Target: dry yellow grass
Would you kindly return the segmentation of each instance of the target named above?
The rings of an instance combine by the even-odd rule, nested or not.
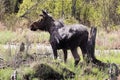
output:
[[[106,31],[102,30],[98,30],[97,36],[96,39],[96,44],[97,48],[108,49],[120,49],[120,29],[116,30],[118,31],[112,31],[108,33]]]

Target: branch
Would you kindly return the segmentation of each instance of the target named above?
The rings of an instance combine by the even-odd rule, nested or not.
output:
[[[11,76],[11,80],[17,80],[17,71],[15,70]]]
[[[30,10],[34,10],[34,8],[36,8],[41,1],[41,5],[42,4],[47,0],[40,1],[40,0],[37,2],[32,6],[24,13],[19,17],[23,17],[26,18],[26,15],[30,13],[32,11]]]

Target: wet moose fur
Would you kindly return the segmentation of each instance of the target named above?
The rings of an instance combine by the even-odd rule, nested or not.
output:
[[[87,46],[88,36],[88,32],[86,26],[85,26],[81,24],[66,25],[65,26],[62,22],[54,20],[52,16],[45,11],[43,9],[42,12],[44,14],[39,15],[42,16],[42,19],[31,24],[30,28],[32,31],[36,31],[38,29],[40,30],[49,32],[50,36],[50,40],[49,40],[53,50],[55,60],[56,58],[57,60],[57,50],[62,49],[64,53],[64,62],[66,62],[67,56],[67,50],[70,49],[75,60],[75,65],[77,65],[80,60],[80,59],[79,55],[77,51],[77,47],[80,47],[83,55],[83,57],[84,59],[87,53]]]

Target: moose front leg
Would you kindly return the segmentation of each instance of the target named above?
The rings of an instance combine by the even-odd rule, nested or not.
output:
[[[67,60],[67,50],[65,49],[63,49],[64,55],[64,61],[66,64]]]
[[[75,66],[79,63],[80,59],[80,57],[77,51],[77,48],[73,48],[75,49],[71,49],[72,54],[74,58],[75,62],[75,64],[74,62]]]
[[[54,57],[54,59],[57,59],[58,56],[57,51],[56,43],[52,37],[51,35],[50,39],[50,43],[53,51]]]
[[[58,50],[53,48],[54,59],[56,60],[58,56],[57,51]]]

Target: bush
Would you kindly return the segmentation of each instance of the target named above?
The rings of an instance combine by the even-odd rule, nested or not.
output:
[[[11,75],[13,71],[11,68],[7,68],[5,69],[0,69],[0,80],[10,80]]]

